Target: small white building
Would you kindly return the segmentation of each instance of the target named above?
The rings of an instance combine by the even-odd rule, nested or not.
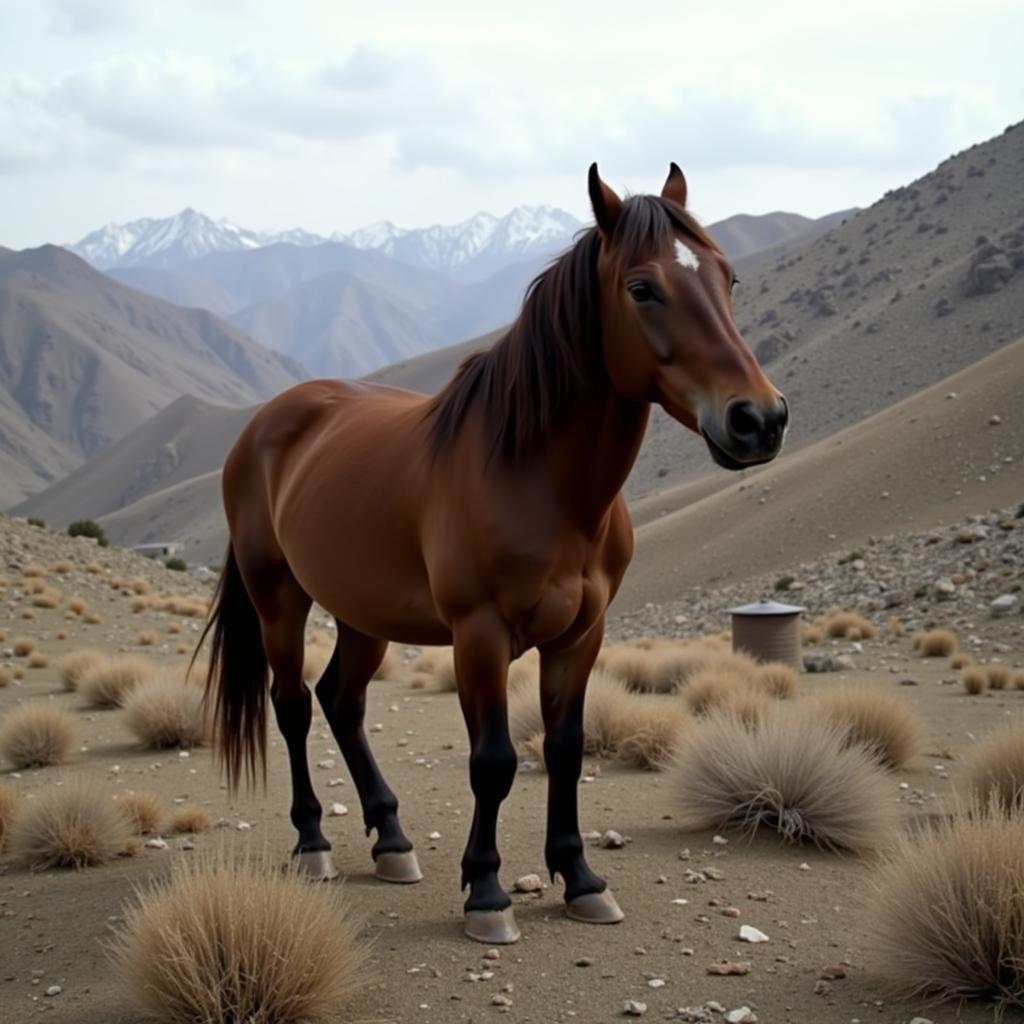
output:
[[[157,559],[173,557],[179,553],[182,548],[182,544],[175,542],[160,542],[158,543],[147,543],[132,546],[130,550],[149,558]]]

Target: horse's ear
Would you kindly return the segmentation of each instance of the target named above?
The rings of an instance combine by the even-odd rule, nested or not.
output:
[[[601,180],[596,162],[590,166],[588,177],[589,194],[597,226],[603,235],[610,237],[614,231],[622,209],[622,202],[615,192]]]
[[[682,171],[676,163],[672,161],[669,173],[662,190],[661,196],[676,203],[681,207],[685,208],[687,195],[687,184]]]

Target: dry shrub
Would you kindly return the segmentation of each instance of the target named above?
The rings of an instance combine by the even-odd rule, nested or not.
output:
[[[7,639],[6,638],[6,632],[2,629],[0,629],[0,642],[2,642]]]
[[[149,584],[143,577],[138,577],[128,582],[128,584],[133,592],[138,595],[144,595],[149,593]]]
[[[403,668],[401,658],[390,645],[385,651],[383,658],[380,665],[371,677],[376,680],[393,680],[399,677]]]
[[[960,1001],[969,997],[995,1001],[997,1019],[1006,1008],[1024,1008],[1024,848],[1024,818],[1007,816],[995,808],[973,807],[916,837],[904,836],[878,878],[877,896],[871,917],[880,959],[901,993],[909,997]]]
[[[428,674],[423,672],[417,672],[411,674],[408,678],[408,682],[411,689],[426,689],[429,685],[432,677]]]
[[[169,824],[170,833],[177,834],[189,833],[193,834],[208,831],[213,825],[211,817],[203,807],[195,804],[188,804],[178,808],[173,812]]]
[[[2,850],[14,820],[22,805],[22,801],[16,789],[7,783],[0,782],[0,850]]]
[[[90,611],[83,614],[83,621],[88,624],[95,625],[103,624],[103,618],[94,612]]]
[[[802,642],[804,646],[813,646],[821,643],[824,638],[824,631],[820,626],[812,624],[804,626],[802,630]]]
[[[745,687],[743,683],[730,678],[712,669],[700,671],[684,690],[683,695],[687,705],[694,714],[701,716],[711,713],[715,709],[721,708],[734,692]]]
[[[85,612],[88,606],[85,600],[76,596],[69,600],[68,605],[68,609],[74,616],[79,616]]]
[[[798,687],[798,677],[796,671],[790,666],[781,662],[767,662],[757,668],[752,679],[752,683],[755,688],[763,691],[772,697],[779,699],[792,699],[796,695]]]
[[[635,767],[657,771],[664,770],[671,762],[679,746],[684,731],[693,721],[679,705],[674,704],[656,709],[645,706],[646,714],[635,714],[627,718],[627,728],[619,739],[617,753],[620,760]]]
[[[64,575],[70,574],[73,570],[73,564],[69,561],[63,560],[57,562],[53,567],[53,571],[59,574]]]
[[[1022,670],[1013,672],[1011,679],[1011,682],[1015,690],[1024,690],[1024,670]]]
[[[987,673],[982,667],[973,666],[966,669],[962,672],[961,678],[965,691],[971,695],[979,695],[985,692],[988,684]]]
[[[865,748],[847,744],[845,731],[798,706],[790,709],[781,707],[752,730],[732,714],[712,714],[704,724],[685,733],[676,760],[676,794],[687,828],[736,828],[751,832],[763,827],[776,831],[791,842],[806,841],[828,849],[868,850],[880,844],[895,828],[896,814],[889,781]]]
[[[856,612],[839,610],[827,615],[822,624],[825,634],[831,638],[845,638],[854,639],[850,635],[851,631],[857,631],[858,639],[873,639],[877,632],[873,624],[862,615]]]
[[[171,635],[179,635],[182,631],[182,624],[175,622],[167,623],[166,632]]]
[[[733,688],[725,697],[719,706],[720,710],[734,716],[748,728],[755,728],[769,715],[779,707],[777,701],[764,692],[743,686]]]
[[[340,887],[312,886],[294,871],[282,874],[266,855],[234,861],[222,851],[175,860],[169,880],[151,882],[147,888],[137,890],[135,903],[126,908],[125,925],[111,953],[118,973],[144,1011],[172,1024],[238,1024],[295,1024],[300,1021],[314,1024],[341,1019],[338,1007],[360,987],[366,958]]]
[[[78,690],[89,705],[100,707],[122,707],[130,693],[153,677],[156,668],[152,663],[141,657],[122,656],[103,660],[83,674],[79,682]]]
[[[144,631],[138,635],[137,641],[140,646],[153,646],[158,643],[158,638],[157,634],[151,631]]]
[[[130,792],[118,798],[115,802],[118,809],[124,815],[133,834],[142,835],[156,832],[164,816],[164,809],[158,796],[149,792]]]
[[[536,688],[539,684],[540,661],[539,652],[535,649],[531,649],[523,654],[520,658],[510,664],[507,677],[507,687],[510,692],[523,687],[531,687]]]
[[[0,665],[0,688],[4,688],[10,685],[12,678],[11,672],[4,666]]]
[[[621,681],[600,671],[594,671],[588,681],[584,709],[584,751],[590,754],[606,757],[612,757],[618,754],[623,738],[632,734],[640,727],[640,719],[645,712],[660,710],[661,706],[654,707],[642,697],[630,693]]]
[[[823,692],[814,698],[811,705],[845,732],[848,743],[859,743],[866,747],[881,764],[889,768],[902,768],[921,750],[923,731],[919,721],[907,704],[894,695],[872,688],[847,686]]]
[[[918,649],[923,657],[949,657],[957,651],[957,638],[952,631],[945,629],[934,629],[921,634]]]
[[[654,692],[655,648],[653,644],[643,647],[622,644],[611,647],[601,654],[601,670],[610,677],[619,680],[629,690],[637,692]]]
[[[439,657],[441,653],[441,649],[435,648],[426,648],[421,651],[411,662],[409,666],[410,671],[425,673],[429,674],[433,672]]]
[[[75,777],[41,793],[34,799],[25,803],[14,822],[9,841],[11,852],[17,861],[36,870],[54,867],[71,867],[80,868],[105,863],[129,850],[131,845],[131,835],[126,819],[120,814],[110,796],[97,783]]]
[[[538,688],[519,687],[509,692],[508,699],[508,716],[510,735],[515,743],[524,743],[538,733],[543,735],[544,727]]]
[[[25,609],[20,612],[20,618],[26,621],[30,621],[35,619],[35,613],[30,609]]]
[[[23,569],[22,574],[26,579],[37,578],[42,578],[47,575],[47,571],[45,567],[37,563],[31,563]]]
[[[887,627],[887,633],[892,638],[902,638],[905,634],[905,628],[903,624],[899,619],[894,618],[889,620]]]
[[[178,644],[175,649],[175,653],[181,655],[189,653],[190,649],[187,644]]]
[[[103,567],[98,563],[93,561],[86,564],[84,568],[86,572],[92,575],[99,575],[103,573]]]
[[[29,657],[27,663],[28,667],[35,669],[48,667],[49,663],[49,657],[43,653],[39,652],[33,652]]]
[[[169,675],[162,675],[137,688],[126,697],[124,704],[128,727],[145,746],[158,749],[170,747],[188,748],[204,744],[209,738],[209,728],[203,705],[203,692],[199,687],[189,685]]]
[[[62,600],[62,596],[60,592],[52,589],[43,589],[35,594],[32,598],[31,603],[34,607],[49,609],[54,609],[58,607]]]
[[[35,651],[37,647],[36,641],[29,637],[18,637],[12,643],[12,647],[15,655],[19,657],[26,657]]]
[[[983,804],[989,806],[994,798],[1005,807],[1024,812],[1024,719],[1019,718],[996,729],[974,748],[967,760],[967,774],[974,792]]]
[[[993,690],[1003,690],[1009,685],[1011,677],[1011,672],[1008,666],[1001,664],[989,664],[985,669],[989,688]]]
[[[540,732],[521,742],[521,745],[528,758],[536,762],[540,765],[546,768],[546,764],[544,752],[544,734]]]
[[[950,663],[952,668],[958,671],[971,666],[975,664],[975,659],[973,655],[967,652],[955,653],[951,658]]]
[[[137,614],[146,610],[150,607],[151,603],[150,599],[145,597],[134,597],[130,603],[130,608],[132,612]]]
[[[0,750],[6,759],[17,768],[39,767],[63,763],[67,760],[77,741],[77,725],[73,717],[56,704],[49,701],[32,701],[17,706],[6,713],[0,725]]]
[[[90,647],[84,647],[80,650],[74,650],[69,654],[65,654],[57,663],[57,673],[60,678],[61,685],[67,690],[77,690],[85,674],[99,665],[105,660],[105,655]]]

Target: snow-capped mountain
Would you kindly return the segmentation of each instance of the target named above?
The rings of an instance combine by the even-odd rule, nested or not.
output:
[[[172,216],[160,219],[146,218],[124,224],[109,224],[92,232],[68,248],[98,269],[115,267],[142,266],[170,268],[213,252],[226,252],[258,248],[277,242],[287,242],[299,246],[316,245],[326,240],[322,237],[300,229],[277,232],[259,232],[242,228],[225,219],[215,221],[189,207]]]
[[[390,222],[382,222],[348,235],[335,235],[337,239],[360,248],[379,251],[407,263],[452,273],[466,281],[479,280],[513,262],[551,255],[570,244],[573,236],[583,225],[567,212],[548,206],[522,206],[499,218],[483,211],[456,225],[434,225],[425,228],[402,230]]]

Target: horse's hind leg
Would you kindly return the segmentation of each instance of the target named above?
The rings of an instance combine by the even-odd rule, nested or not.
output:
[[[397,798],[384,780],[370,748],[363,728],[368,684],[382,661],[388,643],[360,633],[338,622],[338,642],[330,662],[316,688],[316,693],[347,764],[360,798],[367,835],[376,828],[377,839],[372,848],[376,876],[385,881],[400,883],[418,882],[422,877],[412,845],[403,832],[399,823]]]
[[[608,924],[620,922],[624,915],[603,880],[586,863],[578,822],[578,782],[581,772],[584,736],[583,717],[586,685],[601,642],[602,629],[596,628],[574,647],[560,652],[541,651],[541,703],[545,729],[544,752],[549,780],[545,857],[551,878],[560,873],[565,883],[566,913],[572,918],[589,923]]]
[[[307,758],[307,738],[311,723],[312,703],[310,692],[303,679],[304,633],[311,600],[294,578],[286,563],[280,562],[260,572],[260,585],[253,590],[260,595],[256,603],[261,625],[263,643],[272,672],[271,698],[279,728],[286,742],[290,765],[292,788],[291,820],[299,835],[294,851],[303,870],[312,877],[326,880],[337,876],[329,854],[331,847],[321,829],[322,809],[313,789]]]

